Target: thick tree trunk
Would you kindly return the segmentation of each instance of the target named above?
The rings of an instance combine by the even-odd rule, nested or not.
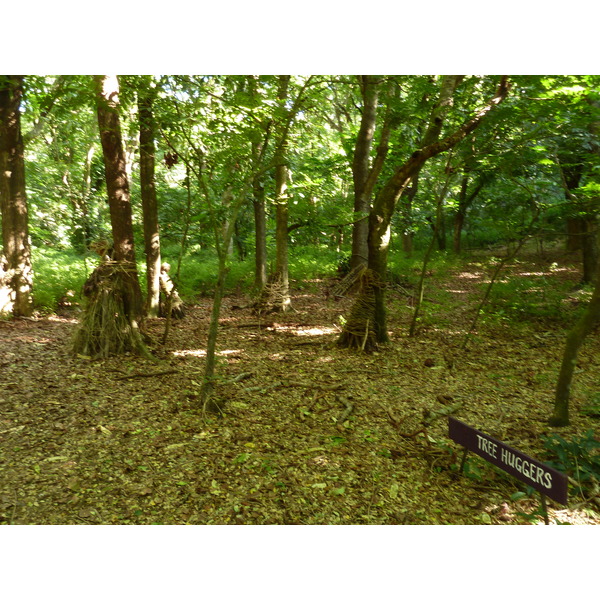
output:
[[[159,316],[160,293],[161,261],[157,198],[155,184],[155,133],[154,128],[153,105],[154,92],[150,86],[150,77],[144,76],[138,91],[138,104],[140,135],[140,176],[144,234],[147,274],[147,294],[145,310],[147,317],[154,318]]]
[[[368,271],[374,273],[372,277],[377,283],[375,294],[374,311],[370,314],[364,314],[364,322],[375,329],[377,341],[385,342],[388,338],[384,297],[384,290],[390,235],[390,223],[398,201],[410,183],[419,172],[427,160],[453,147],[478,127],[485,115],[504,99],[508,92],[508,78],[504,75],[494,97],[469,121],[446,138],[432,143],[413,153],[410,158],[399,167],[380,190],[374,202],[369,221],[369,254]],[[342,346],[353,346],[352,337],[361,334],[354,322],[351,336],[344,332],[338,341]],[[442,103],[440,101],[434,110],[430,130],[441,130],[442,123],[438,120],[446,112],[436,112]],[[365,303],[365,298],[358,297],[355,303]],[[443,105],[447,108],[449,104],[445,101]]]
[[[352,253],[349,268],[354,269],[362,265],[366,265],[368,261],[368,219],[363,217],[368,217],[370,210],[370,197],[367,186],[370,168],[370,154],[376,123],[378,91],[378,83],[373,76],[365,75],[359,77],[363,101],[363,109],[360,128],[356,140],[352,166],[354,189],[354,210],[356,222],[353,227],[352,242]]]
[[[20,119],[20,107],[23,90],[23,76],[0,76],[0,209],[2,216],[2,236],[4,260],[0,270],[1,277],[0,282],[0,312],[11,312],[16,316],[29,316],[32,311],[32,295],[33,273],[31,263],[31,254],[28,236],[28,210],[25,183],[24,150]]]
[[[129,266],[122,272],[127,288],[126,309],[130,318],[139,322],[142,316],[142,296],[137,273],[129,185],[126,170],[126,161],[122,143],[121,130],[118,112],[119,102],[118,98],[119,88],[117,76],[95,76],[98,96],[97,113],[105,166],[105,174],[110,212],[114,251],[113,258],[117,262],[122,261]]]

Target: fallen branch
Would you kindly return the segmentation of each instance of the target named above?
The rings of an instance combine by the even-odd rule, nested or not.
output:
[[[233,378],[224,382],[224,384],[226,384],[237,383],[246,379],[248,379],[254,376],[254,373],[250,372],[245,372],[247,373],[241,373],[236,376]]]
[[[344,388],[344,384],[336,384],[327,386],[316,384],[305,383],[299,382],[280,382],[280,385],[284,387],[296,387],[312,389],[316,389],[326,391],[338,391]]]
[[[432,412],[427,410],[424,415],[423,424],[428,427],[432,422],[439,418],[446,416],[455,412],[459,410],[463,405],[462,401]]]
[[[160,376],[170,374],[175,374],[180,371],[174,370],[169,370],[165,371],[151,373],[141,373],[119,377],[115,378],[118,380],[123,380],[141,377],[149,377]]]
[[[344,399],[338,397],[337,400],[341,402],[346,407],[344,411],[337,420],[337,424],[343,424],[351,413],[352,413],[354,409],[354,405]]]

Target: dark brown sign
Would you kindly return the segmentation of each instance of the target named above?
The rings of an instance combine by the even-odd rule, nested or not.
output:
[[[562,504],[567,504],[568,486],[568,479],[566,475],[520,452],[476,429],[471,427],[452,417],[449,417],[449,437],[466,448],[547,496]]]

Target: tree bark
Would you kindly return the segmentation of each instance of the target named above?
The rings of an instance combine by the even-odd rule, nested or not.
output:
[[[150,76],[144,76],[140,82],[138,93],[138,103],[140,138],[140,176],[144,234],[147,274],[147,294],[145,310],[147,317],[154,318],[159,316],[160,294],[161,258],[157,200],[155,182],[155,132],[153,110],[153,103],[155,92],[151,87],[151,80]]]
[[[551,426],[561,427],[569,425],[569,404],[572,380],[579,350],[586,338],[600,321],[600,266],[598,266],[593,294],[589,304],[584,313],[576,324],[567,335],[561,366],[555,391],[554,410],[549,422]]]
[[[566,200],[572,203],[572,208],[579,214],[567,218],[567,240],[566,251],[580,250],[582,259],[582,277],[581,282],[585,284],[594,283],[597,270],[599,249],[597,239],[597,215],[576,195],[575,190],[579,187],[584,169],[584,158],[576,155],[557,157]]]
[[[468,195],[469,172],[465,170],[461,183],[461,189],[459,194],[457,211],[454,218],[453,231],[453,251],[457,254],[461,253],[462,230],[463,230],[466,218],[466,212],[485,185],[485,178],[482,176],[473,190]]]
[[[12,312],[14,316],[30,316],[32,311],[32,296],[33,274],[31,262],[31,253],[28,236],[28,209],[25,182],[24,150],[20,118],[20,106],[23,93],[23,76],[10,75],[0,77],[0,209],[2,216],[2,238],[4,259],[0,268],[2,275],[0,282],[0,298],[4,297],[0,311]]]
[[[378,93],[378,82],[374,76],[364,75],[359,77],[363,102],[363,109],[359,131],[357,135],[353,159],[352,168],[354,187],[354,212],[356,221],[353,228],[352,241],[352,253],[349,268],[354,269],[362,265],[366,266],[368,259],[368,219],[363,217],[368,217],[370,210],[370,196],[367,189],[367,184],[369,176],[371,148],[376,124]]]
[[[126,170],[126,161],[122,143],[119,115],[119,84],[116,76],[95,76],[97,95],[97,114],[105,166],[105,174],[110,212],[114,251],[113,259],[118,262],[122,262],[128,266],[123,272],[123,278],[127,292],[125,309],[130,320],[138,322],[142,317],[142,296],[137,273],[129,185]]]
[[[257,290],[261,291],[267,283],[267,250],[266,237],[267,233],[266,220],[265,190],[258,176],[253,180],[253,201],[255,228],[255,286]]]
[[[291,300],[289,292],[288,249],[288,199],[286,194],[288,177],[287,152],[287,141],[288,129],[287,123],[284,130],[278,137],[278,143],[275,155],[275,194],[276,216],[276,254],[275,277],[278,287],[278,293],[280,297],[279,311],[286,312],[291,306]],[[287,99],[290,76],[280,75],[279,80],[278,99],[283,107]]]

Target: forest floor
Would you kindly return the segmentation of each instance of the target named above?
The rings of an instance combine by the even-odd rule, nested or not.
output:
[[[222,416],[203,415],[198,405],[212,299],[200,299],[181,321],[174,322],[167,344],[152,349],[161,362],[155,364],[133,355],[93,361],[69,353],[69,343],[77,326],[76,314],[0,322],[0,524],[543,524],[538,493],[471,453],[464,476],[456,476],[463,449],[448,438],[448,420],[439,410],[452,410],[456,418],[540,460],[548,459],[542,436],[556,433],[567,440],[598,428],[598,420],[580,410],[600,392],[600,340],[596,331],[581,349],[572,390],[572,422],[568,428],[552,429],[547,425],[566,334],[565,322],[541,319],[482,318],[465,351],[460,348],[491,271],[483,258],[475,257],[444,274],[429,273],[423,317],[416,337],[408,338],[414,289],[392,285],[387,293],[392,343],[371,356],[335,347],[341,316],[347,314],[353,298],[328,299],[324,292],[333,282],[311,282],[306,289],[293,291],[291,312],[259,318],[250,311],[248,297],[225,297],[220,323],[217,397],[225,403]],[[541,259],[531,255],[506,268],[511,278],[543,277],[545,282],[579,280],[579,266],[558,256]],[[550,524],[600,524],[599,497],[570,488],[568,507],[548,500]],[[159,341],[166,323],[161,319],[149,323],[149,335]],[[578,301],[575,293],[564,299],[565,310]]]

